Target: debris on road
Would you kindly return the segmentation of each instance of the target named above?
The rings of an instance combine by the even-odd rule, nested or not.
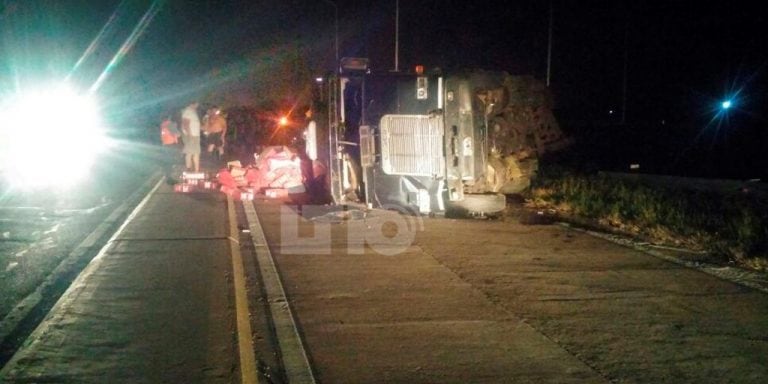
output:
[[[306,199],[307,188],[304,181],[308,179],[303,160],[295,150],[284,146],[272,146],[265,148],[260,154],[254,154],[255,163],[244,165],[239,161],[232,161],[227,163],[225,168],[218,171],[215,175],[203,172],[183,172],[180,183],[174,184],[174,191],[180,193],[187,193],[213,191],[220,191],[236,200],[251,201],[258,195],[277,200],[289,200],[299,203]]]
[[[273,146],[265,148],[260,154],[254,154],[255,163],[244,166],[240,161],[227,162],[227,168],[219,171],[216,176],[216,180],[221,186],[220,191],[241,200],[251,200],[258,194],[274,199],[283,199],[290,198],[294,195],[306,193],[305,181],[307,178],[302,167],[302,160],[294,150],[284,146]]]
[[[366,219],[367,215],[365,211],[357,209],[345,209],[345,210],[329,212],[320,216],[310,218],[310,220],[319,222],[334,223],[339,223],[349,221]]]

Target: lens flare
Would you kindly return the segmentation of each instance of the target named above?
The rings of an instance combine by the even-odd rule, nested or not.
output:
[[[2,154],[0,154],[0,169],[8,180],[14,185],[29,187],[41,187],[51,185],[69,185],[87,174],[98,152],[107,145],[96,101],[90,96],[83,96],[67,86],[61,85],[49,88],[18,94],[3,103],[0,109],[0,115],[4,116],[5,122],[0,129],[2,140]]]

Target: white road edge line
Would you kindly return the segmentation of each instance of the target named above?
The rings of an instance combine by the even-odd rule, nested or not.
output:
[[[316,382],[300,335],[295,322],[294,317],[273,258],[269,248],[253,202],[244,202],[244,208],[250,231],[260,271],[267,297],[283,364],[288,382],[292,384],[301,384],[308,383],[312,384]]]
[[[240,361],[241,384],[254,384],[258,383],[258,374],[252,336],[252,331],[250,321],[248,299],[245,281],[246,281],[242,256],[240,250],[239,234],[234,202],[231,196],[227,196],[227,203],[229,226],[229,240],[231,241],[230,248],[233,271],[233,280],[235,295],[235,300],[237,335]]]
[[[0,342],[4,341],[5,339],[18,325],[38,304],[42,299],[42,291],[55,282],[55,276],[68,269],[97,242],[118,219],[121,216],[129,209],[132,202],[138,200],[140,192],[151,188],[151,183],[155,178],[159,177],[159,172],[151,176],[143,185],[119,206],[67,255],[43,282],[31,293],[16,305],[0,322]]]
[[[0,379],[6,374],[30,345],[46,332],[49,326],[53,315],[61,310],[72,302],[82,293],[84,285],[84,280],[97,270],[102,261],[103,257],[114,241],[138,214],[146,204],[157,189],[161,186],[165,179],[160,178],[155,185],[138,204],[105,244],[61,296],[38,326],[28,337],[24,344],[6,364],[0,372]],[[89,244],[94,240],[90,236],[83,241]]]
[[[581,232],[596,238],[602,239],[618,245],[626,247],[687,268],[699,271],[723,280],[746,287],[754,289],[764,293],[768,293],[768,282],[766,282],[764,274],[735,267],[725,266],[687,260],[666,254],[655,249],[649,246],[637,244],[631,241],[622,241],[620,236],[616,236],[573,226],[567,223],[558,223],[561,227]]]

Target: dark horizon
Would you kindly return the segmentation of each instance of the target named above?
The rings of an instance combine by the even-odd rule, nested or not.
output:
[[[668,163],[682,153],[688,160],[679,163],[683,169],[701,168],[693,173],[741,177],[764,175],[768,162],[761,155],[768,150],[768,137],[765,132],[766,52],[768,37],[762,32],[768,10],[751,2],[697,4],[695,8],[683,2],[577,1],[553,1],[553,39],[551,83],[561,124],[567,132],[590,139],[596,161],[623,163],[630,159],[613,159],[605,152],[612,149],[616,156],[633,152],[658,172],[673,172]],[[189,3],[171,0],[155,2],[159,10],[122,60],[117,61],[99,91],[116,120],[142,119],[147,125],[167,108],[177,108],[191,98],[237,91],[245,87],[262,93],[274,86],[268,79],[277,64],[293,56],[304,58],[309,72],[320,73],[334,68],[334,3],[338,7],[339,56],[368,57],[374,69],[394,69],[395,25],[395,0],[367,4],[355,1],[242,1]],[[406,72],[418,64],[426,67],[495,69],[546,79],[549,14],[549,2],[534,1],[508,2],[482,1],[400,1],[399,69]],[[93,83],[154,2],[86,1],[2,1],[3,60],[0,82],[7,90],[40,77],[64,77],[111,16],[115,18],[95,50],[73,76],[86,84]],[[733,97],[733,107],[727,111],[717,110],[724,99]],[[626,104],[626,125],[619,128],[624,100]],[[623,92],[626,74],[626,100]]]

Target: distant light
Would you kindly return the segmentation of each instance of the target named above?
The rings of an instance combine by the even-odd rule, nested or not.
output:
[[[608,112],[609,114],[613,114],[614,112],[614,110],[609,110]]]
[[[279,119],[279,125],[282,126],[286,126],[288,123],[288,118],[284,116]]]
[[[318,77],[314,80],[318,83],[322,83],[323,82],[323,78],[322,77]]]
[[[723,101],[721,104],[722,109],[729,109],[732,105],[732,101],[730,100],[725,100],[727,101]]]

